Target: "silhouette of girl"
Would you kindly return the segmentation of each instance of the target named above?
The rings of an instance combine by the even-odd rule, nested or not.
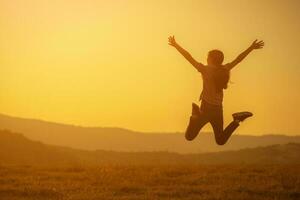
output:
[[[201,103],[201,107],[194,103],[192,105],[192,114],[190,118],[188,126],[185,133],[185,138],[190,141],[196,137],[203,126],[208,122],[212,125],[217,145],[224,145],[237,127],[238,127],[240,122],[253,115],[251,112],[240,112],[232,114],[234,120],[223,130],[223,109],[222,105],[223,97],[223,90],[227,89],[227,85],[230,77],[230,70],[243,60],[253,49],[260,49],[264,46],[264,42],[255,40],[252,44],[233,61],[224,65],[223,66],[224,54],[219,50],[215,50],[209,51],[207,59],[207,65],[197,62],[191,55],[191,54],[181,47],[176,41],[174,36],[169,36],[169,45],[173,46],[201,73],[203,81],[203,89],[200,97]]]

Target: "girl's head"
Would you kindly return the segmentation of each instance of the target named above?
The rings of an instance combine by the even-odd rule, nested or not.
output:
[[[224,59],[224,55],[222,51],[218,50],[211,50],[211,52],[210,50],[208,54],[207,61],[208,65],[214,65],[218,66],[222,64]]]

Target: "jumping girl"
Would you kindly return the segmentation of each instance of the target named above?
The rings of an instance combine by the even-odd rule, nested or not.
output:
[[[192,112],[187,129],[186,128],[185,138],[190,141],[196,137],[203,126],[208,122],[212,125],[217,145],[224,145],[237,127],[238,127],[240,122],[253,115],[251,112],[240,112],[232,114],[234,120],[223,130],[223,109],[222,105],[223,97],[223,90],[228,88],[227,87],[230,76],[230,71],[248,55],[252,50],[263,48],[265,42],[255,40],[252,44],[233,61],[224,65],[223,64],[224,56],[221,50],[213,50],[209,51],[207,59],[207,65],[197,62],[191,55],[191,54],[181,47],[175,40],[175,36],[169,36],[169,45],[173,46],[201,73],[203,81],[203,89],[200,96],[201,104],[200,109],[197,104],[193,103],[192,106]]]

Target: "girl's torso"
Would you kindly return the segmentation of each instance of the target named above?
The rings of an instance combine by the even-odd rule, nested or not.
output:
[[[200,100],[203,100],[213,105],[222,105],[223,99],[223,89],[217,89],[215,78],[215,74],[216,68],[219,66],[212,66],[207,65],[206,67],[205,65],[205,69],[202,74],[203,82],[203,88],[200,96]]]

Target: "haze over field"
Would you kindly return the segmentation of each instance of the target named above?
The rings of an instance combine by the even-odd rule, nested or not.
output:
[[[0,114],[0,130],[10,130],[14,132],[20,133],[32,140],[39,141],[48,144],[56,145],[88,150],[107,150],[127,152],[148,151],[165,151],[181,153],[196,153],[222,151],[266,146],[278,144],[296,143],[300,143],[300,136],[268,135],[262,136],[240,135],[233,135],[229,142],[223,146],[218,146],[215,142],[213,133],[209,132],[201,132],[198,137],[193,141],[186,141],[184,138],[184,134],[179,132],[175,133],[165,133],[159,132],[153,133],[138,132],[125,129],[117,128],[87,127],[82,127],[70,125],[48,122],[39,120],[27,119],[12,117]]]
[[[300,68],[298,58],[300,52],[299,45],[300,25],[298,21],[300,17],[300,2],[295,0],[249,1],[232,0],[228,1],[216,0],[159,1],[119,0],[114,1],[106,0],[63,0],[57,1],[13,0],[0,0],[0,112],[10,115],[85,126],[121,127],[139,131],[156,132],[182,132],[186,127],[191,108],[191,102],[197,100],[202,86],[200,75],[167,44],[167,37],[174,34],[179,42],[199,60],[205,62],[207,53],[211,49],[218,48],[224,51],[226,62],[231,61],[256,38],[265,40],[266,46],[263,51],[252,53],[232,74],[232,82],[225,94],[224,111],[226,123],[231,120],[230,114],[236,111],[249,110],[256,115],[237,130],[241,134],[299,134],[300,103]],[[210,127],[206,126],[204,131],[211,131]]]
[[[101,150],[93,151],[88,151],[80,150],[57,146],[52,146],[30,140],[20,134],[13,133],[8,131],[0,131],[0,165],[17,165],[40,166],[54,167],[57,166],[96,166],[116,164],[126,165],[143,164],[160,166],[158,165],[176,165],[223,164],[233,164],[237,165],[242,164],[257,164],[261,165],[280,164],[300,164],[300,144],[293,143],[282,145],[275,145],[264,147],[252,148],[235,151],[229,151],[214,153],[190,154],[181,154],[162,151],[152,152],[127,152],[105,151]]]

